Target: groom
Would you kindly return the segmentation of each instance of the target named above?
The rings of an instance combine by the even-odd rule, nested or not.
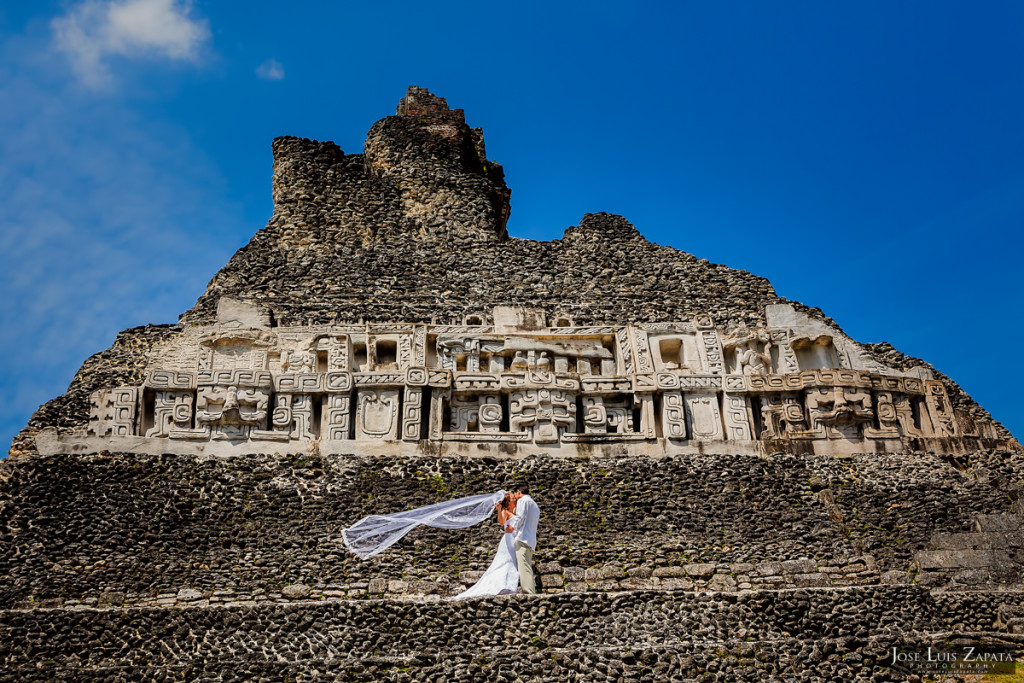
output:
[[[529,494],[529,487],[525,484],[517,484],[512,489],[513,495],[517,502],[514,516],[509,519],[505,529],[505,533],[512,533],[520,579],[520,585],[524,592],[533,594],[537,592],[533,566],[533,553],[536,547],[537,539],[537,529],[540,513],[539,508]]]

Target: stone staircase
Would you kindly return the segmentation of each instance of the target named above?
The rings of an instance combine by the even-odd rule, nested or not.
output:
[[[906,663],[893,663],[893,651],[916,653],[968,643],[985,651],[1021,652],[1020,615],[1024,613],[1024,594],[991,592],[939,593],[908,585],[790,589],[746,592],[632,591],[496,597],[455,602],[423,599],[323,600],[284,604],[5,610],[0,611],[0,681],[369,681],[620,681],[907,680],[914,672]]]
[[[937,532],[932,536],[929,549],[915,553],[915,561],[919,569],[916,583],[927,586],[951,585],[964,587],[1008,585],[1020,583],[1021,570],[1024,565],[1024,514],[980,514],[973,517],[974,531],[958,533]]]

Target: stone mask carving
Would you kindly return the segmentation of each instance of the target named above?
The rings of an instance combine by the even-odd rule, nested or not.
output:
[[[231,386],[204,386],[199,389],[196,416],[197,423],[205,425],[237,425],[262,426],[266,421],[269,398],[269,393],[263,389]]]

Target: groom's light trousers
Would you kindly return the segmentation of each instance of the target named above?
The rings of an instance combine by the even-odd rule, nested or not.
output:
[[[533,567],[533,550],[525,543],[521,541],[515,541],[515,551],[520,580],[520,585],[524,592],[534,594],[537,592]]]

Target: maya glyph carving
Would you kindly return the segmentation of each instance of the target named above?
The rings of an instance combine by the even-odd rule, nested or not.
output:
[[[849,351],[838,350],[832,336],[801,334],[799,330],[718,326],[705,314],[686,322],[575,328],[563,317],[551,328],[497,331],[490,325],[346,325],[337,327],[253,329],[212,325],[195,330],[192,341],[179,339],[152,360],[143,386],[106,388],[93,395],[89,435],[201,441],[504,441],[543,444],[659,440],[670,442],[733,441],[795,442],[804,441],[887,442],[921,438],[994,438],[954,411],[941,381],[888,368],[855,369]],[[183,367],[188,344],[194,344],[193,360]],[[166,367],[164,359],[178,359],[176,367]]]

